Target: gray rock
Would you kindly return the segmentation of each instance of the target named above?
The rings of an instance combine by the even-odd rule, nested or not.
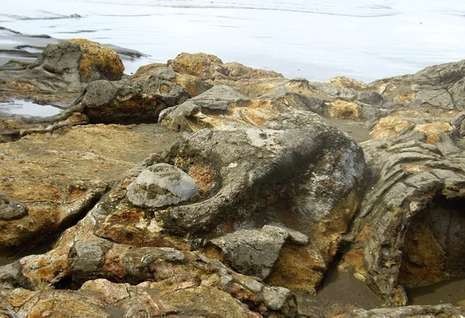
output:
[[[372,91],[364,91],[359,93],[357,99],[361,102],[366,104],[378,106],[383,104],[384,98],[383,100],[383,96],[376,92]]]
[[[282,287],[270,287],[266,286],[263,290],[262,294],[264,301],[265,304],[269,309],[277,311],[281,309],[286,303],[291,296],[291,292],[287,289]]]
[[[440,280],[445,280],[450,276],[464,275],[463,270],[458,270],[463,259],[457,256],[456,251],[463,248],[463,237],[456,228],[458,224],[463,224],[462,217],[457,211],[463,211],[465,176],[465,160],[464,151],[444,152],[444,148],[451,148],[451,145],[445,145],[441,142],[435,145],[413,140],[402,142],[398,140],[382,141],[370,141],[362,143],[372,171],[373,179],[362,205],[360,215],[355,220],[352,230],[356,243],[351,246],[363,252],[367,272],[366,279],[390,305],[404,305],[408,302],[402,284],[407,284],[411,287],[431,284]],[[419,241],[415,238],[420,228],[429,233],[436,239],[425,241],[429,234]],[[428,275],[415,275],[415,270],[423,270],[423,273],[441,273]],[[410,269],[404,271],[403,280],[399,277],[401,267]],[[430,257],[426,260],[421,260],[426,250]],[[366,233],[357,239],[357,233]],[[454,143],[450,139],[446,143]]]
[[[301,245],[306,245],[310,242],[308,236],[298,231],[292,229],[282,224],[278,223],[272,223],[271,226],[273,226],[281,228],[287,232],[288,234],[288,241],[289,241],[294,244]],[[270,225],[265,225],[264,228],[269,226]]]
[[[162,122],[166,126],[178,130],[184,130],[188,124],[185,118],[190,118],[196,114],[204,112],[227,111],[231,104],[247,100],[249,99],[232,88],[224,85],[218,85],[211,88],[198,96],[194,97],[179,105],[172,107],[161,112],[159,118],[159,122]]]
[[[4,195],[0,194],[0,220],[6,220],[4,221],[19,219],[27,215],[27,208],[22,204],[16,201],[11,199]]]
[[[226,260],[236,271],[249,275],[253,275],[264,279],[269,275],[274,264],[279,257],[279,253],[288,236],[288,232],[278,227],[270,226],[265,226],[259,230],[240,230],[222,237],[211,240],[212,244],[218,247],[222,250]]]
[[[182,170],[174,166],[164,163],[160,163],[152,166],[141,172],[138,176],[128,187],[127,196],[130,202],[136,206],[158,208],[176,204],[187,201],[198,194],[198,188],[192,178]]]
[[[111,245],[110,243],[104,240],[97,240],[93,241],[77,241],[73,246],[70,253],[70,261],[72,270],[74,273],[74,275],[78,277],[82,275],[88,276],[92,276],[94,273],[98,273],[103,263],[106,252],[110,249]]]

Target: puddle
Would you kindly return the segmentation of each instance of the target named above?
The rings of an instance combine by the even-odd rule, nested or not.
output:
[[[333,126],[345,132],[350,136],[357,142],[362,142],[370,139],[370,130],[368,127],[367,123],[363,122],[348,120],[329,118],[325,118],[331,126]]]
[[[443,282],[429,286],[409,289],[407,290],[407,294],[409,298],[409,304],[414,305],[433,305],[451,303],[456,303],[465,300],[465,279],[459,279],[450,281]]]
[[[14,116],[31,117],[47,117],[59,114],[63,110],[57,107],[49,105],[42,105],[34,103],[29,101],[21,100],[13,100],[15,101],[3,102],[0,103],[0,115]]]

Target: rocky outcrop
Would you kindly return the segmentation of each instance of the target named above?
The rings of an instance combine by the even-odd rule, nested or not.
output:
[[[385,79],[373,83],[370,85],[386,98],[385,99],[393,103],[408,106],[412,106],[429,105],[446,109],[456,109],[463,110],[464,104],[464,92],[465,61],[437,65],[428,67],[412,75],[408,75]]]
[[[67,106],[79,95],[82,88],[90,81],[102,79],[117,80],[122,77],[124,68],[120,58],[116,52],[97,43],[78,39],[48,45],[34,64],[24,64],[12,62],[0,67],[0,81],[1,85],[0,94],[0,100],[15,98],[32,99],[44,103],[51,102]]]
[[[122,173],[149,154],[170,144],[174,134],[166,133],[164,139],[162,130],[155,131],[148,126],[132,127],[106,126],[90,126],[86,127],[76,127],[55,135],[30,135],[16,142],[0,144],[0,234],[0,248],[17,246],[32,240],[36,241],[38,235],[49,236],[66,224],[70,224],[88,211],[103,194],[110,183],[118,179]],[[157,145],[152,144],[153,138],[159,138],[161,143]]]
[[[124,76],[115,53],[88,41],[75,40],[48,47],[39,62],[29,67],[11,62],[0,74],[13,81],[20,79],[30,84],[31,96],[59,97],[63,103],[72,95],[78,98],[63,113],[40,122],[15,117],[1,118],[0,171],[0,247],[10,250],[12,246],[24,247],[43,235],[62,235],[43,251],[22,252],[0,267],[0,313],[12,316],[61,315],[65,316],[274,317],[361,317],[460,316],[463,310],[451,305],[378,308],[383,300],[386,305],[404,305],[409,301],[404,288],[413,288],[465,277],[464,249],[465,157],[465,116],[460,110],[461,63],[433,67],[413,75],[366,84],[340,76],[323,83],[287,79],[274,72],[254,69],[235,63],[224,63],[213,55],[184,53],[166,63],[143,66],[133,76]],[[337,285],[325,290],[341,270],[350,270],[358,280],[353,290],[351,274],[336,293]],[[360,146],[334,125],[350,132],[363,127],[366,140]],[[22,96],[25,89],[3,86],[1,96]],[[358,293],[367,292],[366,309],[356,309]],[[342,302],[339,296],[344,290],[351,295]],[[450,101],[442,92],[450,92]]]
[[[459,269],[462,255],[456,251],[462,247],[462,239],[457,229],[463,224],[462,208],[465,197],[465,158],[462,150],[447,134],[442,136],[442,141],[434,145],[424,142],[422,135],[417,136],[410,134],[407,141],[405,136],[383,141],[367,141],[363,146],[372,170],[373,186],[367,193],[353,231],[357,234],[355,247],[346,257],[357,269],[362,277],[391,304],[406,304],[407,298],[401,285],[412,287],[431,284],[455,277],[463,277],[465,273]]]

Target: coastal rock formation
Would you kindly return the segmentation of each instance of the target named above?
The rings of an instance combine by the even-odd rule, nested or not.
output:
[[[146,126],[132,127],[109,126],[91,126],[77,127],[59,132],[55,135],[29,135],[16,142],[0,144],[0,248],[17,246],[30,241],[37,241],[37,235],[51,236],[65,224],[71,224],[93,207],[107,189],[109,183],[119,179],[120,175],[149,154],[170,144],[174,134]],[[165,142],[157,145],[152,143],[153,137]]]
[[[460,234],[463,223],[463,206],[465,198],[465,158],[462,148],[446,133],[442,134],[439,141],[435,144],[428,143],[423,134],[408,134],[391,139],[369,141],[362,144],[372,173],[372,185],[362,205],[360,213],[356,219],[353,232],[357,233],[353,249],[345,258],[356,267],[359,275],[364,279],[391,304],[404,304],[408,301],[401,285],[409,287],[428,285],[453,278],[465,277],[465,273],[461,264],[463,257],[463,240]]]
[[[90,81],[101,79],[116,80],[122,78],[124,67],[116,52],[97,43],[86,40],[77,39],[48,45],[34,64],[28,64],[12,62],[0,67],[0,101],[14,98],[33,99],[43,103],[54,102],[65,106],[80,94],[81,89]]]
[[[449,305],[378,308],[382,303],[391,307],[408,304],[406,289],[465,278],[465,237],[462,232],[465,225],[465,118],[461,105],[462,62],[428,68],[416,74],[366,84],[342,76],[320,83],[299,79],[288,80],[278,73],[250,68],[237,63],[225,63],[215,55],[182,53],[165,64],[151,64],[140,68],[133,76],[123,75],[121,61],[115,52],[86,40],[71,40],[48,46],[36,64],[9,63],[0,70],[0,100],[17,97],[56,102],[67,110],[42,121],[11,116],[0,118],[0,262],[0,316],[171,317],[462,317],[463,308]],[[354,135],[363,129],[360,146],[337,126]],[[342,286],[337,285],[337,275],[348,269]],[[367,295],[372,298],[358,306],[353,300]],[[42,239],[49,243],[45,248],[33,249]],[[350,294],[346,301],[340,301],[341,289]],[[1,256],[16,246],[20,252]]]

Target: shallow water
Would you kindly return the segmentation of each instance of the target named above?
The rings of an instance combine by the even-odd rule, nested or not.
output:
[[[219,0],[47,0],[40,1],[20,0],[3,0],[0,12],[0,25],[25,33],[34,34],[47,34],[59,38],[85,37],[98,41],[135,49],[150,55],[149,61],[165,61],[182,51],[215,53],[226,61],[237,61],[250,65],[279,71],[290,77],[302,77],[319,80],[341,74],[368,81],[388,76],[412,72],[428,65],[457,60],[465,58],[465,42],[460,40],[465,34],[465,0],[426,1],[422,0],[286,0],[237,0],[233,1]],[[129,64],[129,73],[134,69],[145,61]]]
[[[29,117],[47,117],[55,115],[61,112],[63,110],[54,106],[46,105],[40,105],[29,101],[19,100],[13,100],[15,101],[4,102],[0,103],[0,114],[13,115]]]
[[[411,304],[416,305],[438,304],[453,303],[459,302],[465,300],[465,279],[458,279],[454,280],[440,283],[430,286],[415,288],[407,290],[407,293]]]

